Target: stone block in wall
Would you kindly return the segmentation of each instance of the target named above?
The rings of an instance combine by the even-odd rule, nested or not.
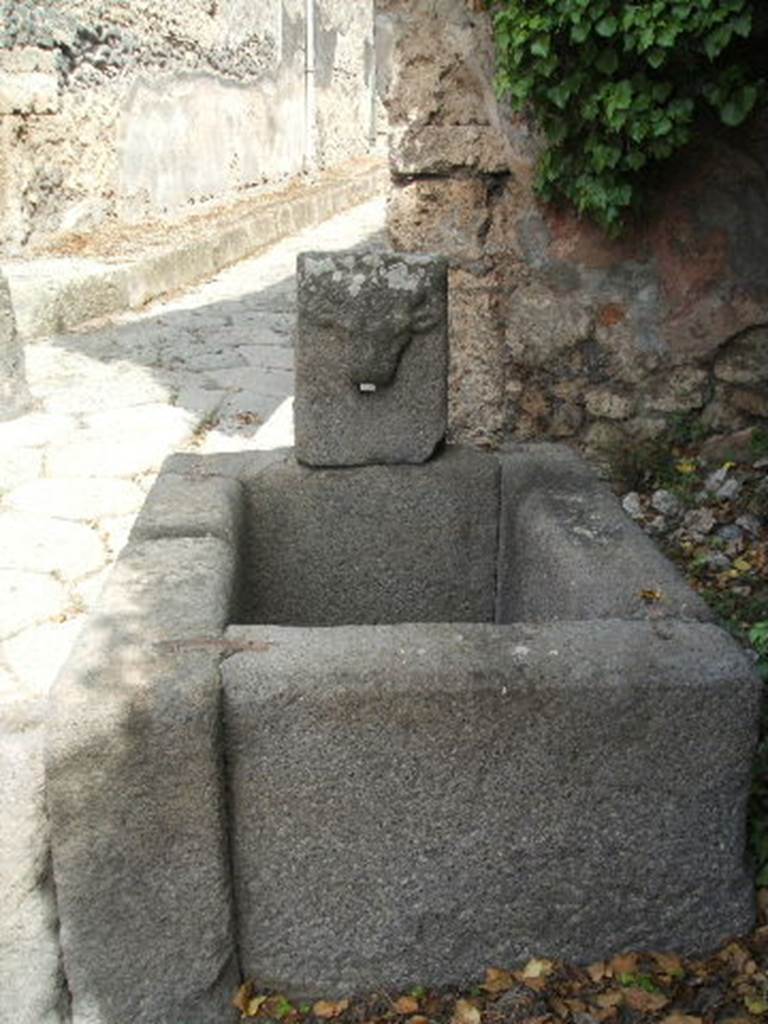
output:
[[[753,385],[759,382],[768,382],[768,327],[760,326],[748,330],[729,341],[720,351],[714,363],[714,370],[716,378],[727,383],[741,385]]]
[[[539,279],[523,283],[510,294],[505,305],[505,343],[508,357],[511,361],[533,368],[552,368],[554,360],[562,362],[569,350],[574,349],[590,337],[593,327],[593,315],[588,306],[578,298],[570,298],[556,293]]]
[[[508,171],[510,167],[510,156],[503,136],[495,127],[471,125],[431,125],[414,132],[409,129],[403,132],[394,132],[390,138],[390,165],[393,173],[401,175],[444,174],[461,168],[479,172],[496,174]]]
[[[622,420],[631,415],[637,402],[634,398],[611,389],[594,388],[587,390],[584,397],[586,410],[592,416],[614,420]]]
[[[709,372],[703,368],[681,366],[666,372],[656,380],[643,400],[645,408],[653,411],[670,413],[691,411],[701,408],[706,400],[709,383]]]
[[[478,178],[426,178],[395,185],[390,194],[388,212],[388,228],[393,248],[399,251],[440,253],[452,261],[470,261],[479,259],[483,252],[482,236],[487,222],[486,196],[487,190],[485,183]]]
[[[449,425],[454,436],[482,444],[496,441],[502,433],[504,414],[504,381],[503,328],[499,320],[498,309],[500,285],[497,273],[476,274],[464,269],[449,270],[449,328],[450,350],[449,385]]]
[[[56,54],[50,50],[44,50],[33,47],[22,47],[14,50],[0,51],[0,115],[19,114],[50,114],[59,111],[58,73],[56,66]]]
[[[729,432],[739,430],[748,426],[750,422],[749,414],[737,408],[733,400],[733,389],[721,383],[716,383],[711,397],[704,408],[701,415],[702,421],[709,429],[720,432]]]
[[[753,416],[763,418],[768,418],[768,388],[734,388],[729,393],[731,401],[736,408]]]
[[[390,124],[396,126],[416,122],[422,125],[429,123],[453,125],[486,125],[498,120],[493,84],[494,48],[490,19],[470,11],[464,0],[442,0],[428,9],[426,4],[402,5],[399,15],[393,57],[397,69],[393,88],[388,92],[387,103]]]

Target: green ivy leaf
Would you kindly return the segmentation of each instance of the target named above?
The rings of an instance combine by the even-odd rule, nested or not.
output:
[[[692,138],[700,114],[710,104],[727,126],[739,126],[766,95],[765,85],[749,62],[759,51],[752,19],[758,0],[633,0],[620,4],[612,0],[486,0],[493,14],[498,52],[497,88],[518,109],[528,109],[547,140],[536,167],[536,192],[543,200],[564,199],[611,234],[619,232],[627,209],[639,203],[647,166],[671,157]]]
[[[597,34],[605,38],[613,37],[618,29],[618,20],[614,15],[609,15],[600,19],[595,25],[595,30]]]
[[[752,85],[746,85],[731,95],[730,99],[720,108],[720,116],[723,123],[731,127],[735,127],[741,124],[751,112],[757,100],[757,88]]]

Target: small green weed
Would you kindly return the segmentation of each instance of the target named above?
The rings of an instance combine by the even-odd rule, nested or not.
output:
[[[657,993],[662,991],[649,975],[630,973],[623,973],[618,975],[618,980],[621,986],[639,988],[650,993]]]

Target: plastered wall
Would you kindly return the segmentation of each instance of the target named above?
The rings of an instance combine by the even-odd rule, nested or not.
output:
[[[315,0],[316,92],[312,113],[311,146],[307,143],[305,88],[306,0],[175,0],[171,5],[149,0],[60,0],[54,5],[32,0],[5,0],[0,5],[0,222],[4,255],[32,252],[72,233],[87,233],[109,224],[144,222],[214,199],[235,198],[248,189],[298,174],[309,162],[323,168],[368,151],[372,134],[373,56],[373,14],[368,1]]]

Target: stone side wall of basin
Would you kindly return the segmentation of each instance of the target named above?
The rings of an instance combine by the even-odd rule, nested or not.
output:
[[[690,150],[668,176],[641,221],[623,239],[614,242],[567,211],[545,208],[535,200],[532,184],[538,142],[528,123],[501,104],[494,92],[494,47],[490,14],[465,0],[378,0],[393,37],[393,64],[388,98],[393,189],[389,214],[390,235],[397,250],[441,252],[451,260],[451,419],[454,436],[492,444],[502,437],[563,439],[595,449],[659,434],[676,418],[694,413],[716,432],[768,423],[768,118],[756,119],[737,132],[723,132]]]
[[[484,572],[496,621],[484,610],[446,610],[454,621],[414,622],[397,606],[385,624],[350,624],[347,608],[323,626],[248,621],[249,594],[271,570],[299,590],[317,569],[299,555],[246,575],[255,493],[280,497],[297,477],[291,451],[171,456],[151,492],[95,612],[53,689],[47,726],[46,789],[62,958],[39,948],[50,1000],[71,996],[72,1024],[221,1024],[237,1016],[230,999],[244,977],[292,994],[324,995],[413,983],[436,985],[468,980],[490,963],[512,963],[536,951],[589,961],[632,947],[702,950],[754,923],[754,890],[744,853],[746,813],[761,686],[746,653],[708,619],[708,611],[578,456],[557,446],[518,446],[497,456],[468,449],[439,454],[446,491],[467,494],[458,468],[487,462],[498,501],[483,490],[479,503],[501,515],[498,569]],[[419,556],[442,526],[427,519],[399,550],[371,531],[372,518],[363,504],[357,523],[371,565],[400,558],[404,597],[429,588],[430,556]],[[324,490],[346,494],[353,469],[320,470]],[[386,481],[424,467],[372,466],[363,469]],[[297,502],[297,517],[312,525],[312,502]],[[390,517],[410,500],[392,491]],[[544,568],[526,551],[547,544]],[[650,608],[640,593],[646,586],[659,594]],[[333,607],[333,587],[316,599]]]

